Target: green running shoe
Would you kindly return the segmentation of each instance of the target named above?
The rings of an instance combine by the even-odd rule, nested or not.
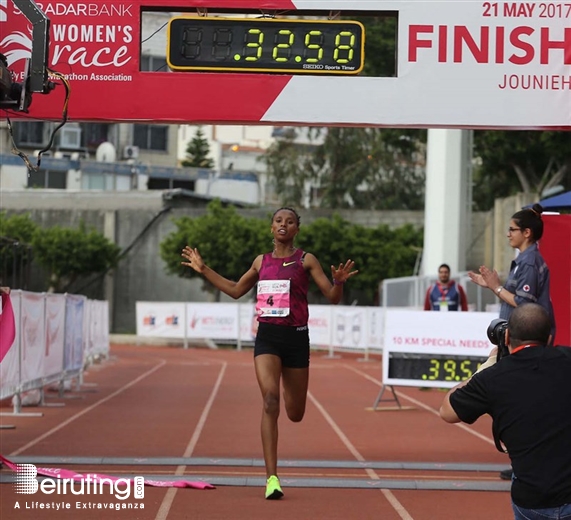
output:
[[[265,498],[269,500],[273,500],[280,499],[284,494],[280,486],[280,483],[278,477],[272,474],[267,480],[266,490],[265,494]]]

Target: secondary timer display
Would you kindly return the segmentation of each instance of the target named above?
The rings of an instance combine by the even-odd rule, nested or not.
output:
[[[480,366],[487,358],[483,357],[465,356],[423,354],[411,353],[400,353],[392,352],[389,357],[388,374],[391,379],[398,379],[418,381],[421,387],[423,382],[438,381],[444,382],[458,383],[469,378],[477,371]]]
[[[358,74],[363,68],[365,31],[363,25],[356,21],[330,20],[312,20],[260,18],[175,17],[169,21],[167,40],[167,63],[173,71],[247,72],[301,74]]]

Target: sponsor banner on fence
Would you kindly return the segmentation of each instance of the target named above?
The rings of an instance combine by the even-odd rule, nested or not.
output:
[[[240,328],[240,339],[243,341],[253,342],[257,333],[258,325],[257,317],[255,308],[255,304],[244,304],[238,304],[239,308]]]
[[[20,323],[21,331],[21,374],[22,382],[29,382],[40,378],[44,376],[45,344],[45,299],[43,293],[33,293],[24,291],[22,294]]]
[[[352,349],[364,349],[367,345],[367,311],[366,307],[333,307],[333,346]]]
[[[236,340],[238,337],[238,316],[239,318],[238,304],[230,303],[187,303],[187,338],[200,338],[223,339]]]
[[[185,303],[179,302],[137,302],[136,307],[137,334],[142,336],[153,337],[184,338],[184,329]]]
[[[83,365],[83,360],[84,342],[86,342],[84,328],[84,315],[86,298],[81,295],[66,295],[66,322],[65,333],[64,356],[64,370],[69,371],[81,369]]]
[[[328,305],[309,305],[309,319],[308,323],[310,342],[311,346],[329,346],[331,343],[331,326],[332,320],[331,313],[332,306]]]
[[[87,356],[106,355],[109,353],[109,315],[108,302],[99,300],[87,300],[90,310],[90,317],[89,321],[90,325],[90,333],[91,343],[86,354]]]
[[[374,349],[383,349],[383,338],[384,318],[385,310],[380,307],[366,307],[367,317],[367,347]]]
[[[46,314],[45,327],[45,352],[43,372],[43,376],[47,377],[61,374],[63,365],[64,354],[65,332],[66,296],[63,294],[45,294],[45,310]]]

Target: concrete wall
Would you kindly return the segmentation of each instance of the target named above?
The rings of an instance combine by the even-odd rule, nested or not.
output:
[[[208,301],[212,296],[202,290],[202,280],[185,280],[166,274],[164,264],[160,256],[160,243],[176,228],[172,220],[185,216],[199,216],[204,214],[207,201],[189,200],[186,207],[180,207],[181,201],[177,201],[177,207],[168,207],[160,191],[119,193],[107,192],[73,192],[53,190],[4,190],[1,195],[0,208],[10,213],[30,213],[33,220],[43,227],[56,226],[77,227],[82,220],[88,227],[95,228],[117,243],[123,250],[130,248],[117,269],[106,277],[95,277],[87,287],[85,279],[71,287],[69,293],[82,287],[83,293],[92,298],[109,300],[110,306],[112,332],[117,333],[135,333],[135,309],[137,301]],[[394,229],[408,223],[416,227],[424,227],[424,213],[419,211],[338,211],[340,215],[348,221],[368,227],[374,227],[383,223]],[[468,252],[470,270],[484,263],[486,247],[484,242],[485,232],[489,227],[486,214],[473,214],[472,235],[475,239]],[[300,211],[302,223],[309,223],[317,218],[332,216],[333,211],[319,210],[315,211]],[[275,208],[257,209],[237,209],[244,216],[267,219]],[[43,290],[44,273],[35,267],[31,290]],[[231,301],[223,296],[222,301]]]

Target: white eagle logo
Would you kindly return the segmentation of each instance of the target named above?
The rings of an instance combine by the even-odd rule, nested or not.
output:
[[[30,57],[32,48],[32,28],[29,26],[28,34],[20,31],[16,31],[4,37],[0,42],[0,48],[7,60],[9,66],[20,60],[26,59]],[[0,0],[0,22],[8,22],[7,4],[7,0]]]

